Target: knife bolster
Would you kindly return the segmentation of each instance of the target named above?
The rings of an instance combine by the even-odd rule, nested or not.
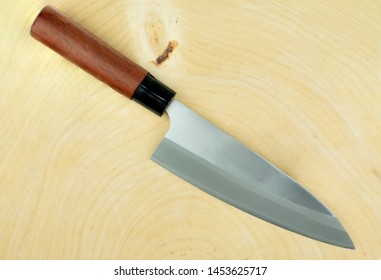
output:
[[[173,99],[176,93],[171,89],[162,83],[153,76],[148,73],[139,85],[133,94],[132,99],[136,101],[152,111],[161,117],[165,110]]]

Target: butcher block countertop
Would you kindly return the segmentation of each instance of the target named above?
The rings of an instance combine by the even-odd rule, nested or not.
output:
[[[39,1],[1,1],[0,12],[0,259],[381,259],[381,1],[296,1],[131,1],[127,0]],[[339,248],[295,234],[249,215],[207,194],[172,174],[149,159],[170,126],[167,114],[161,118],[117,93],[32,38],[29,33],[31,25],[40,10],[47,4],[53,5],[140,65],[177,92],[177,99],[232,135],[293,177],[324,203],[340,220],[353,240],[357,250]],[[155,59],[164,53],[171,41],[173,49],[168,58],[157,64]]]

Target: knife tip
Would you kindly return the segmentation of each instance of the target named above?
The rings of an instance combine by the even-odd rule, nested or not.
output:
[[[355,246],[352,240],[350,239],[349,238],[350,242],[350,244],[348,244],[347,248],[346,246],[347,249],[356,250]]]
[[[338,246],[348,249],[355,250],[355,246],[352,240],[347,232],[345,230],[344,234],[345,233],[342,241],[340,245]]]

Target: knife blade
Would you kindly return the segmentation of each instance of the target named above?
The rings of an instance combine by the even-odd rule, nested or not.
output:
[[[33,37],[125,96],[138,102],[160,116],[166,112],[170,119],[170,128],[152,156],[152,160],[156,162],[173,173],[208,193],[252,215],[289,230],[323,242],[341,247],[354,249],[354,244],[346,231],[337,218],[316,198],[292,178],[234,138],[174,99],[176,93],[158,80],[144,69],[121,54],[52,6],[45,6],[32,24],[31,33]]]

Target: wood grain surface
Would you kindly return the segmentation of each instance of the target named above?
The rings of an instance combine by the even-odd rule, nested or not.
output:
[[[319,1],[315,0],[297,1],[144,1],[70,0],[34,1],[0,1],[0,210],[0,259],[381,259],[381,3],[377,1]],[[301,183],[333,211],[348,231],[356,246],[356,250],[348,250],[325,244],[287,231],[244,213],[206,194],[168,172],[150,160],[150,156],[168,129],[169,121],[166,115],[160,118],[114,91],[32,38],[29,33],[33,21],[41,9],[48,4],[55,6],[178,92],[178,99],[255,150]],[[176,42],[176,46],[159,66],[155,59],[164,53],[170,42]]]

